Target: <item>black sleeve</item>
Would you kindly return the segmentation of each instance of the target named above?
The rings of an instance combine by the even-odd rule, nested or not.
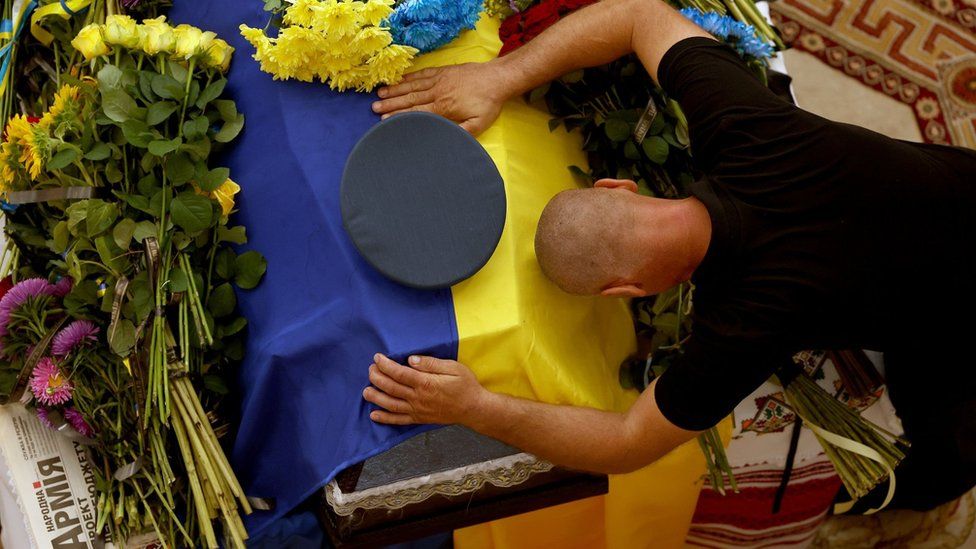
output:
[[[755,341],[718,335],[706,327],[696,325],[693,334],[684,347],[684,351],[658,379],[654,391],[655,400],[664,417],[677,426],[686,430],[699,431],[712,427],[733,411],[736,405],[769,378],[790,354],[778,351],[767,341]]]
[[[796,107],[771,92],[745,64],[738,54],[727,45],[707,37],[690,37],[677,42],[663,56],[658,69],[658,81],[668,95],[680,104],[688,120],[692,151],[698,165],[706,171],[716,163],[718,154],[729,148],[748,144],[760,144],[782,134],[784,127],[790,127],[799,111]]]

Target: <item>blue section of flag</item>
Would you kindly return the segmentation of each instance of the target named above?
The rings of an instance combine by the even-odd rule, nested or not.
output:
[[[247,355],[241,368],[242,416],[232,460],[248,495],[276,499],[274,512],[257,511],[245,520],[253,536],[314,492],[345,467],[388,448],[424,428],[403,429],[376,425],[367,418],[371,408],[361,397],[373,353],[384,352],[402,360],[409,353],[429,353],[444,357],[456,357],[457,335],[450,290],[422,291],[402,287],[384,278],[360,257],[342,228],[339,206],[340,177],[347,157],[356,142],[378,119],[370,110],[374,95],[331,92],[325,85],[274,81],[250,57],[254,51],[239,35],[240,23],[262,28],[269,19],[258,0],[210,0],[206,2],[177,2],[169,17],[176,23],[188,23],[216,32],[237,49],[226,89],[246,118],[245,130],[222,160],[243,188],[236,221],[247,226],[249,247],[261,251],[268,259],[267,276],[256,290],[239,292],[239,304],[250,325]]]

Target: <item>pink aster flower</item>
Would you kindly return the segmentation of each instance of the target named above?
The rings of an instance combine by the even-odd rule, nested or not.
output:
[[[53,356],[62,357],[67,355],[78,347],[88,342],[96,342],[99,329],[94,323],[86,320],[76,320],[69,324],[58,332],[55,336],[52,343],[51,350]]]
[[[55,427],[53,423],[49,417],[49,409],[44,407],[38,406],[36,410],[37,417],[44,426],[50,429],[54,429]]]
[[[22,281],[13,286],[0,300],[0,336],[6,335],[6,327],[12,312],[24,303],[29,298],[41,295],[54,295],[54,287],[44,279],[40,278],[31,278]]]
[[[63,297],[67,295],[72,290],[73,286],[73,279],[69,276],[64,276],[59,279],[53,286],[53,290],[52,295],[59,297]]]
[[[57,365],[51,358],[45,357],[40,360],[33,370],[30,383],[32,393],[39,402],[47,406],[58,405],[70,400],[73,387]]]
[[[87,422],[79,411],[71,406],[65,409],[64,414],[65,420],[80,434],[86,437],[90,437],[94,435],[94,430]]]

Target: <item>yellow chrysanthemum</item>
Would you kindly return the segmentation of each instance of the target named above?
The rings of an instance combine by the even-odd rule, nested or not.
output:
[[[368,89],[367,85],[370,79],[370,73],[366,66],[360,65],[345,71],[330,74],[329,82],[330,88],[339,92],[350,90],[364,91]]]
[[[375,27],[366,27],[359,31],[359,32],[351,42],[351,48],[363,55],[368,56],[373,54],[379,50],[388,46],[392,43],[392,36],[386,28]]]
[[[334,39],[354,35],[362,25],[360,12],[352,2],[345,1],[341,2],[334,0],[326,0],[315,10],[311,23],[311,27],[324,33]]]
[[[80,97],[80,88],[70,85],[64,85],[55,95],[54,102],[50,108],[41,118],[37,125],[39,127],[45,129],[58,126],[64,121],[65,115],[69,118],[77,114],[78,101]]]
[[[374,80],[378,83],[394,84],[400,80],[404,71],[411,66],[413,57],[419,51],[412,47],[396,44],[382,49],[367,61],[370,73]]]
[[[287,25],[298,25],[307,27],[311,27],[313,19],[317,11],[322,9],[320,0],[295,0],[286,10],[282,21]]]
[[[356,7],[362,21],[365,25],[378,25],[392,14],[393,10],[393,0],[369,0],[365,2],[357,3]]]

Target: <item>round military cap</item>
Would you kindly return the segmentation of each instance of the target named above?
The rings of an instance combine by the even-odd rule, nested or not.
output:
[[[340,202],[343,224],[355,246],[369,264],[388,277],[406,286],[426,289],[445,288],[472,276],[489,260],[501,236],[507,211],[503,181],[496,166],[485,150],[469,133],[445,118],[426,112],[409,112],[390,117],[370,129],[355,146],[348,160],[342,177]]]

